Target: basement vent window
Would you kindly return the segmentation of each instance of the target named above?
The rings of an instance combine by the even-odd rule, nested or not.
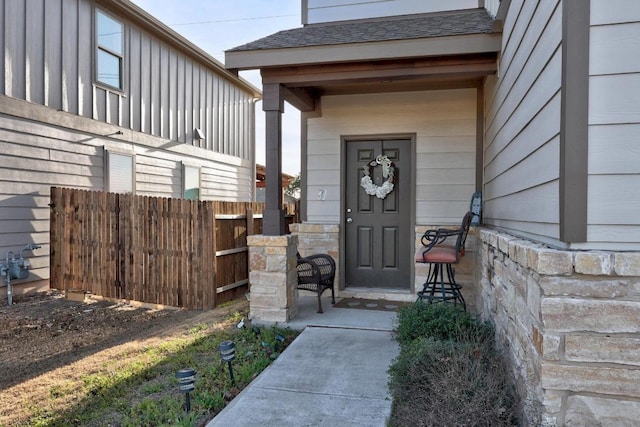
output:
[[[135,173],[135,157],[132,155],[117,153],[107,151],[107,191],[114,193],[134,193],[135,191],[134,181]]]

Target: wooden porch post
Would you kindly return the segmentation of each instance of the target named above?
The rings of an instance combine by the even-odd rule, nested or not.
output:
[[[265,210],[263,214],[263,235],[270,235],[274,236],[285,235],[285,213],[282,207],[282,182],[281,178],[282,172],[282,114],[284,110],[284,94],[283,87],[278,83],[263,85],[263,110],[265,114],[266,142],[266,178],[265,201]]]

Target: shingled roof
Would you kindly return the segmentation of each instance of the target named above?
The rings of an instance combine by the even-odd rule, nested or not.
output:
[[[342,44],[426,38],[446,36],[478,34],[492,32],[494,20],[484,8],[442,13],[436,13],[378,19],[350,21],[343,21],[335,23],[313,24],[299,28],[281,31],[277,33],[232,49],[229,52],[293,48]]]

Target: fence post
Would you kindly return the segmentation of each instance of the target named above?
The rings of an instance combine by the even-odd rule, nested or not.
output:
[[[50,192],[50,265],[51,269],[50,278],[50,287],[56,289],[60,289],[62,281],[60,272],[61,264],[61,255],[60,244],[63,216],[60,215],[61,201],[60,195],[61,191],[58,187],[51,187]]]

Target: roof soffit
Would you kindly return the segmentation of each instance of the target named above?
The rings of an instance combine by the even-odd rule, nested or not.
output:
[[[395,40],[389,41],[344,44],[262,50],[240,51],[227,51],[225,57],[227,68],[241,70],[288,66],[323,64],[359,61],[373,61],[469,54],[485,53],[489,52],[496,53],[501,50],[501,33],[496,33],[436,37],[421,39]]]

